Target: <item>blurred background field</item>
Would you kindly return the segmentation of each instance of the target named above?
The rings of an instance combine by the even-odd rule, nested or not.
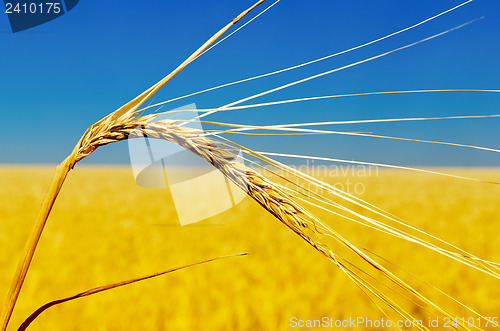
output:
[[[34,322],[30,330],[288,330],[291,317],[306,319],[365,317],[377,320],[383,316],[366,296],[341,271],[248,197],[232,209],[202,222],[183,227],[179,226],[169,191],[165,189],[147,189],[136,185],[130,169],[126,167],[78,167],[69,177],[57,201],[42,238],[13,316],[11,330],[43,303],[94,287],[143,275],[226,254],[249,252],[251,256],[237,257],[197,266],[154,279],[78,300],[50,309]],[[375,174],[350,179],[365,189],[358,196],[486,260],[500,261],[500,186],[417,173],[378,170]],[[366,247],[414,273],[475,308],[486,316],[500,316],[500,282],[408,244],[387,238],[368,229],[352,234],[342,221],[330,217],[326,222],[350,239],[362,241]],[[54,171],[54,167],[4,167],[0,168],[2,182],[0,189],[0,298],[3,302],[23,245],[26,240]],[[440,169],[445,171],[468,176],[500,181],[500,169]],[[345,183],[348,177],[326,178],[332,183]]]

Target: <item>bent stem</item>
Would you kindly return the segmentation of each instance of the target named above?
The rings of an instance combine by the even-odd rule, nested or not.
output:
[[[18,329],[17,331],[23,331],[42,313],[49,308],[70,301],[106,291],[128,285],[160,276],[176,271],[211,262],[231,257],[244,256],[249,254],[247,253],[239,253],[241,254],[236,254],[221,256],[202,261],[197,262],[160,272],[158,272],[141,277],[102,286],[91,289],[68,297],[49,302],[40,307],[27,318]]]
[[[63,161],[57,168],[54,178],[44,199],[36,222],[29,237],[18,265],[10,288],[8,294],[6,303],[2,312],[1,321],[1,330],[5,331],[7,327],[29,268],[42,233],[50,213],[69,171],[71,170],[75,162],[75,151],[70,156]]]

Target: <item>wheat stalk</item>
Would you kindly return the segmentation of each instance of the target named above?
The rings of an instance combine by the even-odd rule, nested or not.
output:
[[[166,140],[185,148],[214,166],[280,221],[334,263],[368,294],[381,301],[403,318],[414,319],[412,315],[404,309],[394,300],[378,288],[374,283],[380,282],[364,271],[340,256],[327,244],[322,240],[323,236],[332,238],[360,258],[375,270],[380,273],[396,287],[412,297],[408,298],[421,307],[430,309],[453,320],[453,316],[435,304],[376,261],[363,250],[327,226],[301,205],[296,195],[270,180],[252,168],[237,160],[232,152],[231,142],[212,139],[206,136],[204,132],[182,126],[184,122],[168,120],[151,122],[157,115],[138,116],[140,106],[172,78],[204,52],[209,46],[244,16],[265,0],[261,0],[234,19],[211,38],[165,78],[125,105],[93,125],[87,130],[70,155],[58,167],[53,181],[45,198],[32,234],[29,239],[10,288],[6,304],[2,313],[0,331],[5,331],[7,327],[38,243],[53,205],[70,170],[80,161],[102,146],[127,139],[147,137]],[[420,41],[341,68],[336,69],[237,101],[220,108],[223,110],[245,101],[333,72],[378,58],[438,36],[453,30],[453,29]],[[479,265],[484,261],[465,255],[460,259],[474,261]],[[268,160],[263,155],[246,150],[246,152],[266,162]],[[401,237],[418,243],[423,242],[398,232]],[[488,271],[488,266],[481,266],[482,270]],[[384,231],[392,230],[385,226]],[[464,324],[463,328],[468,329]]]
[[[447,316],[452,316],[442,310],[376,262],[347,240],[324,225],[287,193],[261,174],[235,159],[233,153],[219,142],[204,136],[202,131],[180,126],[178,121],[167,120],[150,123],[158,115],[149,115],[139,117],[127,116],[117,123],[98,124],[90,128],[80,141],[72,153],[58,168],[55,181],[48,192],[57,195],[66,175],[73,166],[101,146],[128,139],[148,137],[165,140],[176,144],[204,159],[215,167],[279,220],[329,259],[334,262],[355,281],[382,300],[404,318],[413,317],[382,293],[362,280],[357,273],[350,268],[347,262],[333,252],[329,246],[319,240],[320,236],[326,233],[330,233],[340,242],[349,248],[378,270],[382,272],[397,285],[402,287],[427,304],[432,306]],[[50,209],[44,209],[48,215]],[[55,200],[50,200],[52,206]],[[43,225],[47,222],[45,216]]]

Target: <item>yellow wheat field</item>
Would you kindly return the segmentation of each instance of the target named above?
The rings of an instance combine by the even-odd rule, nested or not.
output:
[[[33,323],[32,330],[290,330],[290,318],[309,320],[324,318],[341,319],[360,317],[375,319],[383,317],[373,304],[344,273],[248,197],[232,209],[202,222],[184,227],[179,227],[171,196],[167,189],[145,189],[136,185],[130,169],[126,167],[79,167],[65,183],[43,235],[14,313],[10,329],[14,329],[32,312],[44,303],[94,287],[143,275],[226,254],[249,252],[251,256],[235,257],[198,266],[51,308]],[[500,261],[500,186],[470,182],[425,174],[378,170],[370,176],[330,177],[326,182],[344,184],[349,179],[365,189],[361,197],[425,230],[483,258],[496,262]],[[359,233],[349,233],[350,238],[430,282],[488,316],[500,316],[500,289],[494,279],[453,263],[444,258],[366,229]],[[52,167],[2,167],[0,193],[0,297],[5,297],[19,257],[54,171]],[[500,181],[500,169],[448,170],[452,173]],[[348,226],[330,216],[328,222],[335,230],[350,231]],[[460,316],[468,317],[466,310]]]

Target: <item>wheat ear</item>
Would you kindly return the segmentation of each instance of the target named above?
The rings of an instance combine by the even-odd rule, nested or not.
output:
[[[154,116],[150,115],[131,120],[128,124],[118,125],[105,135],[96,138],[81,147],[80,154],[85,155],[104,145],[122,140],[147,137],[155,139],[162,139],[176,144],[202,158],[216,168],[280,221],[344,271],[350,278],[367,291],[383,302],[403,318],[412,320],[414,317],[381,291],[367,282],[352,268],[356,268],[332,251],[328,245],[320,241],[320,236],[330,236],[353,252],[371,266],[381,273],[391,282],[418,300],[419,304],[430,307],[437,312],[452,319],[452,315],[438,306],[363,252],[364,251],[331,229],[299,204],[293,197],[267,178],[236,159],[234,153],[222,143],[204,136],[204,131],[183,127],[178,125],[180,121],[166,120],[150,123]]]
[[[418,300],[419,304],[427,306],[445,316],[454,317],[439,307],[363,252],[363,250],[325,225],[307,210],[300,205],[293,197],[277,185],[253,169],[238,161],[230,149],[221,142],[204,136],[204,132],[179,125],[179,121],[167,120],[150,123],[158,115],[138,116],[128,116],[119,123],[105,125],[98,132],[91,128],[77,146],[72,154],[59,169],[67,170],[101,146],[128,139],[148,137],[165,140],[176,144],[202,158],[220,171],[280,221],[339,267],[364,290],[380,300],[402,317],[406,319],[415,319],[412,315],[406,311],[394,301],[371,284],[363,280],[360,270],[356,271],[354,266],[339,256],[326,244],[320,241],[320,236],[325,235],[333,238],[356,254],[367,263],[381,273],[394,284]],[[62,182],[58,181],[55,189],[59,190]]]

